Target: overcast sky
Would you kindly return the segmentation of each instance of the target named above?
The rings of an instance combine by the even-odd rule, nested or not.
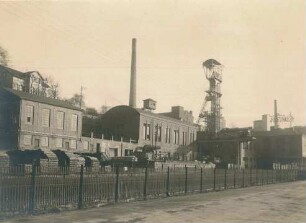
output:
[[[228,127],[252,126],[253,120],[260,119],[262,114],[273,114],[273,100],[278,99],[279,113],[284,114],[291,112],[295,118],[294,125],[305,125],[305,5],[303,0],[239,0],[223,1],[209,0],[177,1],[166,0],[144,1],[140,0],[128,1],[104,0],[106,1],[42,2],[0,2],[0,45],[10,53],[11,67],[22,71],[37,70],[45,76],[51,76],[60,83],[60,92],[62,97],[70,97],[75,93],[79,93],[81,85],[85,87],[85,101],[87,106],[92,106],[98,109],[103,105],[113,106],[121,104],[128,104],[131,49],[131,38],[137,38],[137,103],[141,108],[143,99],[152,98],[157,101],[157,112],[166,112],[174,105],[180,105],[198,115],[208,84],[202,68],[202,62],[213,57],[224,65],[221,102]]]

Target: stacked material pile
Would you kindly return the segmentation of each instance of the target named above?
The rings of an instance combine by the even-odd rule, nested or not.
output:
[[[96,169],[98,169],[100,167],[100,163],[98,159],[95,157],[87,156],[83,157],[85,158],[85,165],[86,167],[90,167]]]
[[[9,165],[9,158],[8,154],[4,152],[0,152],[0,168],[3,167],[8,167]]]
[[[40,165],[42,169],[56,169],[58,166],[58,159],[54,152],[53,152],[50,150],[42,150],[41,148],[41,150],[43,154],[41,159],[40,160]]]
[[[79,169],[81,165],[85,165],[85,159],[82,157],[71,152],[64,151],[66,152],[64,153],[68,156],[69,162],[69,167],[71,168],[75,168]]]

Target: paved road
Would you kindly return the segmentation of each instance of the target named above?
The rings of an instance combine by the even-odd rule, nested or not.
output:
[[[282,222],[291,223],[306,223],[306,181],[298,182],[277,184],[240,189],[191,195],[189,196],[181,196],[164,199],[159,199],[108,206],[78,211],[65,212],[58,214],[46,215],[31,217],[22,217],[6,221],[10,223],[24,222],[39,223],[100,223],[121,223],[126,222],[130,223],[151,222],[165,222],[169,223],[186,222],[190,223],[194,222],[217,223],[241,223],[249,222],[264,223],[269,222],[277,223]]]

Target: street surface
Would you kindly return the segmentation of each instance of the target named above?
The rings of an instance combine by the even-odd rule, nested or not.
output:
[[[231,190],[224,191],[173,197],[164,199],[157,199],[139,202],[125,203],[97,208],[88,209],[79,211],[61,212],[63,213],[37,216],[29,216],[12,219],[4,221],[8,223],[26,222],[33,223],[86,223],[121,223],[126,222],[130,223],[151,222],[160,222],[175,223],[179,222],[232,223],[243,223],[248,222],[265,223],[269,222],[277,223],[281,222],[292,223],[306,223],[306,181],[300,182],[285,183]]]

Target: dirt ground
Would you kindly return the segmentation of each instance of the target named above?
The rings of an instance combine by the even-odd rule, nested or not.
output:
[[[104,223],[108,222],[112,223],[165,222],[169,223],[186,222],[190,223],[194,222],[217,223],[241,223],[249,222],[264,223],[269,222],[277,223],[282,222],[291,223],[306,223],[306,181],[301,181],[297,182],[277,184],[224,191],[173,197],[165,199],[159,199],[114,205],[78,211],[63,212],[58,214],[22,217],[3,221],[9,223],[25,222],[38,223]]]

